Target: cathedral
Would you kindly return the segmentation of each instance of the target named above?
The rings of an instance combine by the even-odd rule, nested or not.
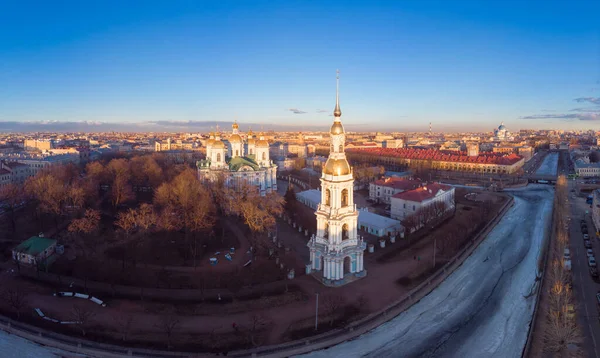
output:
[[[353,200],[353,192],[354,182],[352,169],[347,161],[344,150],[345,142],[345,135],[344,128],[340,120],[341,114],[339,103],[339,74],[337,78],[336,103],[334,111],[334,121],[330,130],[330,153],[322,172],[321,183],[321,201],[316,210],[317,232],[310,240],[307,245],[310,251],[310,265],[311,271],[316,271],[315,277],[319,278],[326,286],[338,286],[351,282],[355,279],[367,275],[363,265],[363,258],[366,244],[357,234],[358,212]]]
[[[233,188],[239,188],[245,183],[256,187],[262,196],[277,190],[276,175],[277,166],[270,160],[269,145],[265,139],[263,133],[259,134],[258,140],[254,139],[252,131],[247,132],[247,139],[245,144],[239,133],[239,125],[235,121],[232,127],[232,133],[225,142],[221,138],[220,133],[211,133],[206,145],[206,159],[197,162],[198,176],[201,181],[214,181],[221,177],[224,181],[226,186]]]

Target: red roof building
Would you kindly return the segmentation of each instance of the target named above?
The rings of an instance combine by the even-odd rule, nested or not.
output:
[[[369,184],[369,198],[376,202],[390,203],[391,198],[393,195],[420,187],[423,183],[419,180],[412,180],[396,177],[388,177],[383,179],[377,180]]]
[[[351,158],[357,158],[368,159],[378,164],[406,164],[410,166],[418,165],[420,163],[427,163],[433,169],[459,171],[466,171],[496,173],[504,173],[508,174],[513,173],[523,166],[524,162],[524,158],[514,153],[481,153],[476,156],[469,156],[466,152],[450,151],[442,151],[434,149],[400,148],[365,148],[363,149],[348,149],[348,156]]]
[[[440,216],[450,210],[453,210],[455,206],[455,200],[454,196],[455,190],[453,186],[437,183],[430,183],[415,189],[398,193],[392,196],[391,201],[391,205],[390,216],[395,219],[403,220],[413,215],[419,215],[419,222],[424,223],[430,220],[432,215]]]

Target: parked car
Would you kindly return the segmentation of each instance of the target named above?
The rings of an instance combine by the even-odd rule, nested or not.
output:
[[[592,244],[590,240],[585,240],[584,243],[585,248],[592,248]]]
[[[570,252],[569,248],[565,248],[564,251],[564,259],[566,260],[570,260]]]
[[[588,257],[588,265],[591,267],[596,267],[596,261],[594,256],[590,256],[592,257]]]
[[[581,224],[581,228],[582,230],[585,229],[587,230],[587,224]]]
[[[589,240],[589,235],[586,233],[584,233],[583,236],[584,240]]]
[[[594,255],[594,253],[592,249],[587,249],[587,252],[586,253],[588,257],[593,257]]]
[[[584,234],[588,234],[588,232],[587,228],[582,228],[582,233]]]

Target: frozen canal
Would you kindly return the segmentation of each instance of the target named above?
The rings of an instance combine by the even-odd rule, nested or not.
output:
[[[555,152],[551,153],[547,154],[539,168],[536,171],[536,175],[545,176],[557,176],[558,164],[559,154]]]
[[[525,344],[534,305],[534,298],[531,293],[535,283],[537,262],[541,244],[551,217],[553,189],[537,186],[514,192],[515,204],[488,236],[465,262],[437,288],[419,302],[392,320],[355,339],[324,350],[313,352],[302,357],[520,357]]]
[[[9,334],[4,331],[0,330],[0,356],[3,358],[48,358],[71,357],[83,357],[78,355],[77,355],[60,350],[48,348],[29,341],[14,335]]]

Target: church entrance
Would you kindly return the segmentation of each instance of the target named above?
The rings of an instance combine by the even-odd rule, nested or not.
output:
[[[343,269],[344,275],[352,273],[351,272],[352,264],[352,260],[350,256],[346,256],[344,259]]]

